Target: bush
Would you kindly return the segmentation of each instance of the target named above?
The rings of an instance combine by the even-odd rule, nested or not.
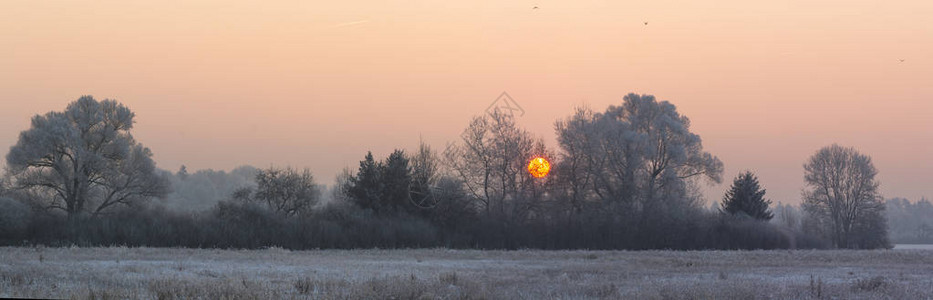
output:
[[[27,238],[27,232],[32,216],[32,209],[27,205],[11,198],[4,197],[0,197],[0,243],[9,244],[14,244]]]
[[[452,202],[438,206],[438,210],[427,210],[413,214],[403,211],[377,213],[368,209],[362,209],[347,201],[336,201],[316,208],[308,213],[290,216],[274,212],[260,202],[236,200],[221,201],[210,210],[203,212],[180,212],[155,205],[130,207],[105,216],[93,217],[66,218],[63,214],[33,213],[28,206],[7,198],[0,198],[0,209],[3,236],[0,240],[3,245],[40,244],[58,246],[127,246],[255,249],[269,247],[279,247],[287,249],[350,248],[411,248],[434,247],[492,249],[695,249],[748,249],[825,248],[825,240],[784,227],[748,218],[726,216],[697,208],[671,210],[643,223],[634,214],[622,209],[616,211],[587,209],[572,217],[542,217],[519,223],[503,217],[474,215],[469,207]]]

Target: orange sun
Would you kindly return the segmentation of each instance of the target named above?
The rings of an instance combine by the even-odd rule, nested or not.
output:
[[[550,163],[544,158],[539,156],[535,156],[537,157],[532,158],[528,164],[527,169],[532,176],[536,178],[541,178],[547,176],[550,170]]]

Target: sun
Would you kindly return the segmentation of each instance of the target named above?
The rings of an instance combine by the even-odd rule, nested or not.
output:
[[[532,158],[528,164],[527,169],[532,176],[536,178],[542,178],[548,175],[550,168],[550,163],[544,158],[540,156],[535,156],[537,157]]]

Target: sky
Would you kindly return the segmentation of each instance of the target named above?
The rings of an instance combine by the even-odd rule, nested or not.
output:
[[[798,203],[804,186],[802,164],[819,148],[837,142],[873,156],[884,197],[933,197],[933,55],[933,1],[815,1],[811,0],[765,1],[728,0],[700,1],[519,0],[415,1],[356,0],[342,1],[243,1],[239,0],[141,1],[113,0],[81,1],[5,0],[0,16],[0,153],[5,153],[35,114],[60,110],[83,94],[125,102],[137,115],[134,137],[152,150],[160,169],[177,170],[183,163],[189,170],[209,168],[229,170],[239,165],[308,167],[322,183],[330,184],[342,168],[356,168],[367,150],[382,158],[396,148],[415,150],[420,139],[440,149],[457,138],[472,116],[479,115],[505,90],[526,112],[517,122],[555,148],[553,123],[582,105],[598,111],[619,103],[627,92],[650,94],[673,103],[691,120],[692,131],[702,136],[705,149],[725,162],[724,183],[703,187],[708,200],[718,201],[734,176],[742,170],[754,170],[773,202]]]

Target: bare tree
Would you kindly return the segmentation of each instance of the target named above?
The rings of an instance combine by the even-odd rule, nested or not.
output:
[[[582,211],[586,201],[593,198],[593,191],[592,187],[601,171],[604,163],[604,156],[596,155],[600,146],[600,142],[603,137],[597,126],[593,126],[596,120],[592,111],[584,108],[577,108],[573,115],[565,119],[555,122],[555,128],[558,142],[561,148],[555,170],[556,184],[560,186],[557,191],[564,193],[570,207],[569,211],[571,219]]]
[[[253,197],[257,201],[265,203],[269,208],[275,212],[287,215],[296,215],[314,206],[320,198],[320,189],[314,182],[311,172],[307,168],[300,172],[291,168],[282,169],[272,167],[268,169],[259,170],[256,176],[257,187]]]
[[[114,163],[108,168],[104,169],[98,181],[102,197],[100,202],[95,202],[96,208],[92,213],[96,215],[104,212],[109,207],[120,204],[128,205],[154,197],[164,197],[169,190],[167,178],[160,176],[152,159],[152,154],[150,150],[137,144],[131,146],[122,161]]]
[[[439,177],[439,167],[437,154],[433,151],[431,147],[422,141],[420,141],[418,150],[410,159],[411,178],[409,186],[409,199],[412,205],[416,207],[425,209],[432,208],[437,205],[438,198],[436,196],[438,188],[437,181]]]
[[[860,153],[855,149],[834,144],[818,150],[804,166],[805,172],[805,179],[808,189],[803,192],[804,201],[803,208],[820,221],[815,224],[821,224],[827,228],[820,228],[830,236],[834,246],[841,248],[865,247],[868,240],[882,240],[882,244],[887,245],[886,230],[877,230],[881,228],[886,229],[885,219],[883,218],[884,206],[878,190],[879,182],[874,178],[878,173],[869,156]],[[881,235],[876,237],[858,236],[858,233]]]
[[[512,115],[496,110],[486,115],[475,117],[461,135],[463,142],[450,144],[444,153],[450,170],[462,179],[467,191],[478,201],[478,207],[484,214],[500,216],[512,221],[520,221],[530,216],[532,211],[540,207],[541,197],[536,197],[535,180],[525,170],[525,166],[534,155],[546,155],[543,142],[535,140],[530,133],[517,127]]]
[[[439,168],[438,163],[438,159],[436,154],[431,147],[422,141],[419,144],[419,150],[410,158],[411,170],[413,180],[420,183],[429,184],[435,183]]]
[[[84,96],[68,105],[64,112],[51,112],[33,117],[31,128],[21,133],[17,144],[13,146],[7,156],[7,173],[13,188],[37,194],[46,201],[43,206],[49,209],[61,209],[72,217],[88,211],[95,215],[106,212],[108,208],[120,205],[129,205],[155,197],[164,196],[168,191],[168,182],[157,172],[150,150],[137,143],[129,131],[133,125],[135,115],[125,106],[113,100],[96,101],[92,96]]]

